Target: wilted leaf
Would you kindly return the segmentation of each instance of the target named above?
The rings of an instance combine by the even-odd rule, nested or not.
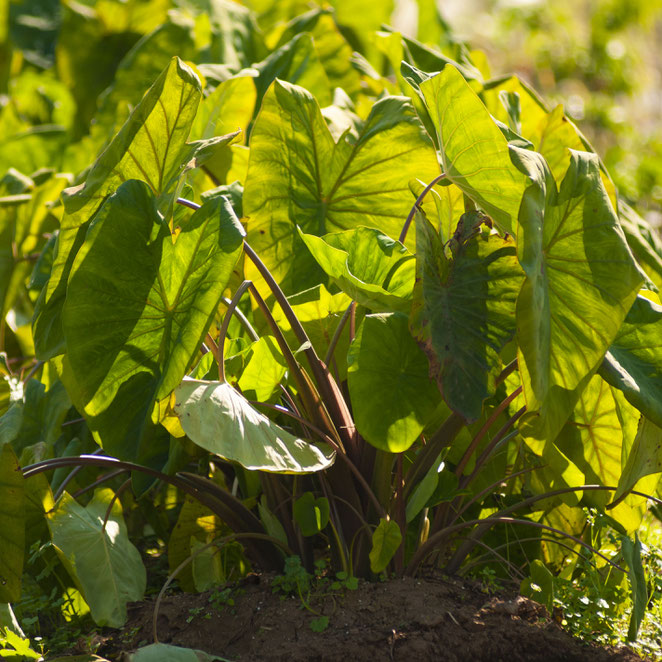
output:
[[[174,409],[186,434],[194,443],[224,459],[237,462],[249,470],[259,470],[278,473],[310,473],[331,467],[335,458],[330,449],[324,451],[284,430],[254,408],[236,391],[227,383],[192,380],[186,379],[175,391],[176,402]]]

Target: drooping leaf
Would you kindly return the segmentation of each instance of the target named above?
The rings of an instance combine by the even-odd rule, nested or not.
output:
[[[613,386],[622,390],[628,400],[649,419],[662,428],[662,307],[642,296],[637,296],[625,319],[604,358],[599,370],[602,377]]]
[[[126,603],[142,599],[146,584],[146,573],[139,552],[129,540],[119,501],[115,500],[104,528],[104,522],[113,494],[112,489],[97,490],[92,501],[84,509],[66,491],[56,509],[47,515],[53,542],[59,555],[65,559],[90,609],[93,618],[98,625],[121,627],[127,619]]]
[[[57,251],[48,285],[43,291],[37,308],[34,326],[37,353],[45,359],[63,352],[63,342],[60,315],[71,267],[84,238],[87,224],[107,196],[117,189],[121,183],[129,179],[137,179],[146,182],[155,195],[169,193],[181,171],[191,159],[191,151],[185,144],[200,98],[200,83],[194,72],[176,57],[171,62],[145,95],[115,138],[96,161],[83,185],[67,190],[65,200],[66,213],[62,221],[58,239]]]
[[[391,560],[402,542],[402,537],[400,529],[397,523],[393,520],[388,520],[381,518],[379,524],[373,533],[372,540],[372,547],[369,555],[371,572],[377,574],[385,570]]]
[[[408,101],[398,97],[387,97],[375,103],[357,138],[345,135],[335,142],[314,98],[304,89],[277,80],[266,94],[252,133],[249,169],[244,196],[244,213],[248,218],[248,240],[287,294],[298,292],[323,282],[325,277],[303,245],[297,231],[298,225],[303,232],[319,236],[364,225],[376,227],[389,236],[397,237],[413,201],[407,184],[413,176],[429,181],[439,173],[435,153]],[[247,265],[247,276],[259,285],[261,278],[252,266]]]
[[[348,383],[356,426],[360,434],[375,447],[389,452],[402,452],[411,446],[431,419],[440,400],[438,390],[428,374],[428,361],[409,331],[407,317],[399,313],[367,315],[348,351]]]
[[[118,406],[125,421],[150,415],[153,401],[165,398],[178,385],[201,345],[241,251],[243,231],[227,200],[222,197],[208,201],[182,225],[175,240],[159,217],[153,195],[144,182],[130,181],[119,187],[98,212],[72,268],[63,315],[67,352],[66,362],[74,378],[77,404],[110,452],[126,459],[134,458],[138,447],[135,428],[126,439],[116,434]],[[133,420],[139,431],[143,423]]]
[[[5,603],[16,602],[20,599],[24,555],[25,529],[25,496],[24,479],[15,454],[10,444],[0,442],[0,502],[2,506],[0,510],[0,601]]]
[[[528,171],[531,183],[525,193],[519,217],[518,242],[518,258],[527,276],[517,301],[518,362],[529,412],[540,410],[540,417],[528,419],[531,425],[530,436],[539,438],[540,434],[553,439],[574,406],[577,397],[592,375],[617,333],[644,279],[634,261],[601,180],[597,156],[583,152],[571,152],[571,163],[558,191],[545,160],[536,153],[511,147],[514,160],[523,171]],[[546,432],[535,431],[536,426],[545,428]]]
[[[515,233],[519,208],[526,184],[525,179],[511,161],[507,141],[483,104],[457,69],[447,64],[441,73],[423,82],[420,86],[437,133],[441,152],[443,173],[495,221],[504,232]]]
[[[327,468],[333,464],[335,456],[331,449],[321,450],[308,442],[294,436],[256,410],[236,391],[229,384],[185,379],[175,391],[175,411],[187,436],[197,445],[227,460],[237,462],[247,469],[281,473],[310,473]]]
[[[485,217],[475,211],[463,215],[447,250],[443,246],[439,235],[423,215],[416,213],[417,249],[417,280],[411,319],[413,333],[427,354],[431,365],[431,374],[435,377],[449,407],[471,422],[480,416],[483,401],[494,393],[496,373],[501,365],[499,353],[515,333],[514,315],[516,299],[523,279],[512,240],[479,229]]]
[[[346,294],[359,303],[376,312],[409,312],[415,277],[415,257],[401,244],[373,228],[359,227],[352,230],[328,234],[321,237],[300,232],[301,238],[324,271]]]

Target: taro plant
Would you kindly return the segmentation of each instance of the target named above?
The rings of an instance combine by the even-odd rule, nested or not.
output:
[[[602,511],[624,547],[617,561],[598,554],[604,572],[628,574],[634,595],[633,637],[647,601],[636,532],[662,469],[662,309],[654,289],[662,262],[640,216],[622,204],[599,158],[560,107],[551,110],[516,76],[489,80],[480,54],[471,55],[440,29],[444,52],[393,31],[355,25],[343,2],[299,16],[256,15],[239,4],[218,2],[209,11],[182,9],[131,48],[99,108],[89,142],[75,142],[61,164],[75,175],[9,170],[0,182],[3,243],[4,412],[1,419],[0,601],[19,601],[26,550],[36,547],[54,590],[90,612],[97,624],[119,626],[126,620],[126,603],[145,593],[145,569],[136,543],[149,531],[166,546],[170,567],[183,589],[198,591],[256,568],[281,571],[285,558],[297,556],[308,574],[321,557],[343,578],[413,573],[428,565],[453,573],[488,562],[501,573],[521,580],[564,568],[597,542],[586,538],[585,505]],[[165,66],[145,93],[134,81],[151,73],[155,61]],[[103,150],[91,166],[81,156],[85,144]],[[162,42],[183,56],[162,62]]]

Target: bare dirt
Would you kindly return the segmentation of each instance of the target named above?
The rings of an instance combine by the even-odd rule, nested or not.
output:
[[[564,632],[541,605],[513,594],[490,595],[475,583],[439,576],[428,578],[406,578],[377,583],[360,582],[357,590],[327,591],[312,597],[309,605],[318,612],[329,617],[328,628],[316,633],[311,627],[318,615],[306,609],[299,597],[284,597],[273,593],[269,577],[252,575],[228,590],[223,587],[197,595],[179,593],[166,596],[161,602],[157,619],[157,634],[159,642],[199,649],[233,662],[253,661],[284,662],[453,661],[525,662],[548,661],[631,662],[642,659],[627,648],[603,648],[588,645]],[[154,599],[129,606],[129,623],[120,631],[109,631],[100,636],[98,654],[112,660],[122,660],[122,653],[154,642],[152,626]]]

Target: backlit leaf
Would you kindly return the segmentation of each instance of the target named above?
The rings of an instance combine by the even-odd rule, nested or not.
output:
[[[252,133],[249,169],[244,196],[244,213],[248,218],[248,240],[288,295],[322,283],[326,278],[304,247],[296,229],[319,236],[364,225],[377,227],[390,237],[398,237],[405,218],[413,202],[407,182],[413,177],[429,180],[439,173],[435,153],[408,101],[398,97],[386,97],[374,105],[357,138],[345,135],[335,142],[314,98],[306,90],[277,80],[266,94]],[[251,266],[247,264],[247,276],[259,284],[261,277]]]
[[[394,521],[381,518],[379,524],[375,530],[372,537],[372,547],[369,555],[371,571],[376,574],[384,571],[393,557],[402,542],[402,536],[398,524]]]
[[[38,355],[48,358],[63,351],[60,311],[66,294],[66,285],[73,262],[85,236],[86,225],[107,196],[116,190],[122,182],[133,178],[146,182],[155,195],[163,194],[170,190],[180,172],[192,156],[186,148],[186,140],[201,96],[199,80],[190,68],[177,58],[173,58],[170,64],[147,92],[120,131],[92,167],[84,184],[66,191],[65,204],[66,213],[61,224],[56,255],[48,285],[42,292],[34,324]]]
[[[241,251],[243,230],[224,196],[208,201],[183,224],[175,241],[157,213],[154,197],[145,183],[129,180],[108,199],[91,224],[84,243],[72,268],[63,315],[68,364],[75,380],[77,404],[89,418],[88,422],[104,439],[113,440],[111,451],[128,460],[138,445],[135,439],[116,439],[116,414],[108,407],[123,407],[122,419],[129,420],[135,415],[144,419],[154,401],[164,398],[178,385],[201,345]],[[102,415],[109,410],[109,420]]]
[[[377,312],[409,311],[415,278],[415,257],[401,244],[375,229],[362,227],[343,232],[327,234],[322,237],[300,233],[301,238],[324,271],[346,294],[359,303]]]
[[[599,364],[617,333],[644,279],[633,259],[601,180],[597,156],[583,152],[571,152],[571,163],[558,191],[545,160],[535,153],[510,147],[522,170],[529,172],[531,183],[525,193],[519,217],[518,258],[527,276],[517,301],[517,334],[519,345],[518,360],[528,412],[540,410],[540,417],[529,421],[532,426],[546,426],[546,433],[529,431],[534,438],[543,434],[552,440],[572,409],[577,396]]]
[[[423,82],[420,86],[437,133],[441,150],[443,173],[492,218],[504,232],[515,233],[519,208],[526,183],[524,178],[511,161],[507,141],[476,94],[454,66],[447,64],[441,73]]]

